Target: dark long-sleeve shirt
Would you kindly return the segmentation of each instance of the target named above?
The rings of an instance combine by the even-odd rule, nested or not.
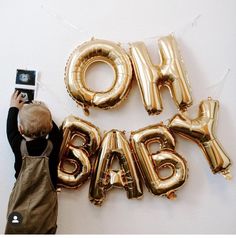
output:
[[[53,121],[53,127],[49,135],[48,139],[42,137],[26,142],[28,152],[30,156],[40,156],[43,152],[47,145],[47,140],[50,139],[53,145],[53,149],[49,157],[49,169],[52,182],[55,188],[57,184],[57,169],[59,158],[60,144],[61,146],[62,136],[56,124]],[[23,137],[18,130],[18,121],[17,121],[19,109],[15,107],[11,107],[8,112],[7,125],[7,134],[8,140],[15,156],[15,162],[14,166],[15,170],[15,178],[17,178],[21,169],[22,161],[22,157],[20,149],[21,142],[24,138]]]

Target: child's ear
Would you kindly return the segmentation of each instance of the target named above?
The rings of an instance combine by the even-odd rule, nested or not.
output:
[[[18,129],[21,135],[22,134],[23,136],[24,133],[23,126],[19,124],[18,127]]]

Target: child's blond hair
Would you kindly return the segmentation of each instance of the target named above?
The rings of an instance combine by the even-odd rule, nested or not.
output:
[[[27,137],[33,139],[34,139],[45,136],[51,131],[53,125],[52,124],[52,119],[51,114],[49,110],[44,103],[40,102],[34,102],[30,104],[24,104],[19,113],[19,123],[23,130],[22,129],[22,134]]]

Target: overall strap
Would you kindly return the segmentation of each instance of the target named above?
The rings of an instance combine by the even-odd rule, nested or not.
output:
[[[53,147],[53,145],[51,141],[49,139],[47,142],[47,145],[45,149],[41,155],[41,156],[45,156],[47,157],[51,154]],[[28,150],[27,149],[26,140],[23,139],[21,143],[20,149],[22,157],[25,156],[29,156]]]
[[[45,149],[41,155],[41,156],[45,156],[48,157],[51,153],[53,149],[53,145],[51,141],[49,139],[47,142],[47,145]]]
[[[20,149],[22,157],[24,156],[28,156],[29,155],[28,152],[26,144],[26,140],[23,139],[21,142]]]

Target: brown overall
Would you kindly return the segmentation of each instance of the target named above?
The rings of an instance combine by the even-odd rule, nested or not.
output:
[[[53,146],[50,140],[41,156],[29,156],[26,145],[26,141],[22,139],[21,147],[22,161],[22,165],[20,173],[16,181],[10,196],[9,201],[7,215],[8,220],[5,231],[5,234],[55,234],[57,227],[57,214],[58,208],[56,191],[51,181],[49,169],[49,160],[48,156],[50,155]]]

